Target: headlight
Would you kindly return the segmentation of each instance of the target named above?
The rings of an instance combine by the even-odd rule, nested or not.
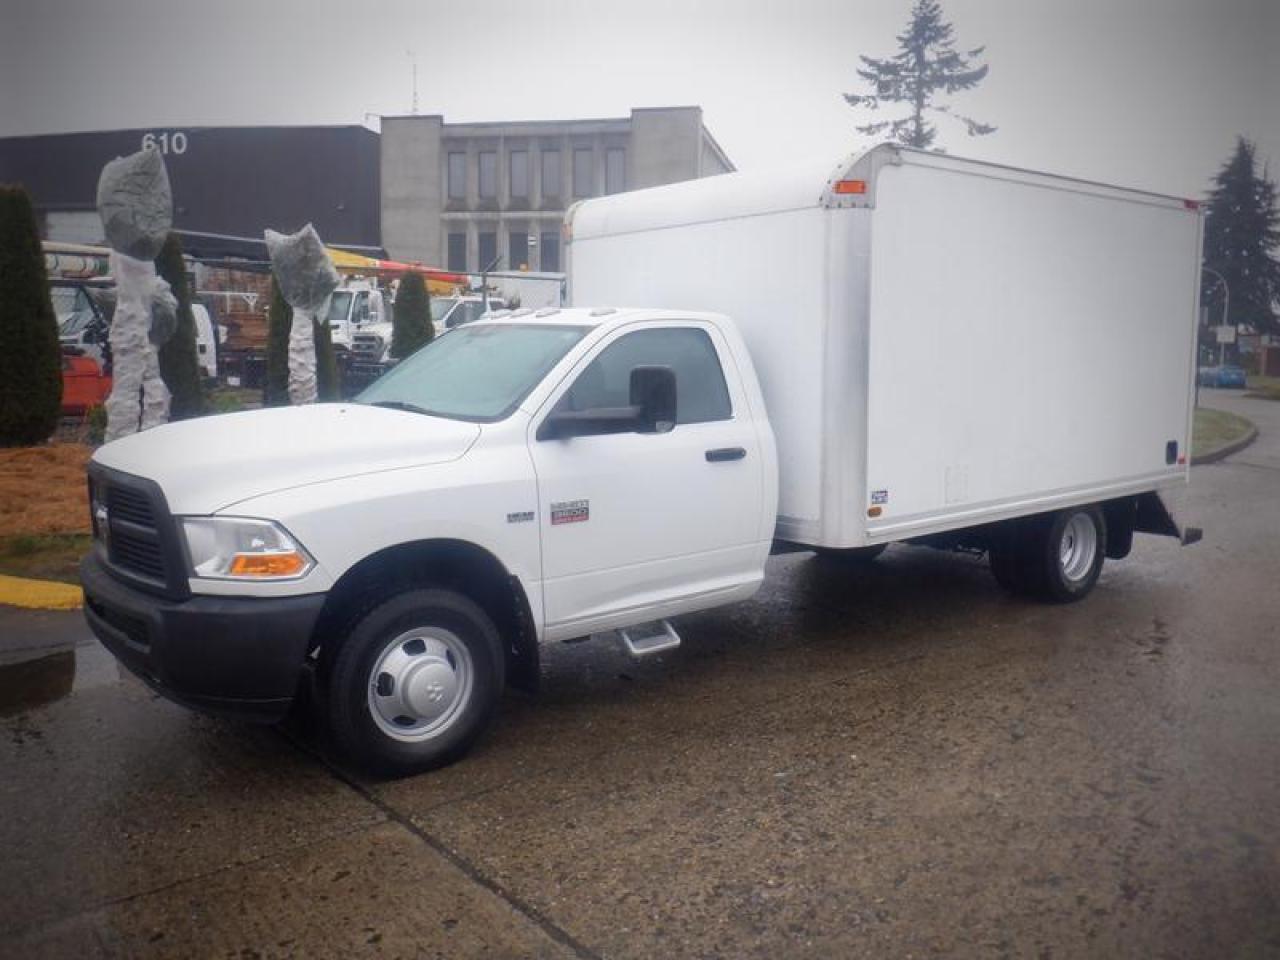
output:
[[[187,545],[192,574],[197,577],[224,579],[263,580],[296,579],[310,571],[315,563],[302,547],[281,527],[271,521],[229,517],[184,517],[181,522]]]

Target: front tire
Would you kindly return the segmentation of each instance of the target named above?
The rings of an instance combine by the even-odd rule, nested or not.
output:
[[[334,661],[329,684],[329,721],[335,740],[342,751],[357,764],[379,774],[404,775],[440,767],[461,758],[485,730],[495,713],[504,683],[504,660],[499,633],[488,615],[468,597],[447,589],[412,589],[390,597],[356,621]]]

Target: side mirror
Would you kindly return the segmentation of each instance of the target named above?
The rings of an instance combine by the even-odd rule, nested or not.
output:
[[[640,410],[638,431],[646,433],[665,433],[673,429],[676,423],[677,401],[676,377],[673,370],[667,366],[650,365],[633,367],[630,376],[630,402]]]
[[[666,433],[674,428],[676,417],[676,383],[674,373],[669,366],[637,366],[631,370],[629,387],[631,404],[621,407],[605,407],[582,410],[559,410],[550,414],[538,429],[537,440],[567,439],[573,437],[625,433]]]

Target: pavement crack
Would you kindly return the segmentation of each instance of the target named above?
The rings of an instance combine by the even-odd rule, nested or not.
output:
[[[599,955],[527,901],[498,881],[488,876],[476,865],[451,849],[442,841],[323,756],[312,752],[291,737],[285,736],[287,740],[296,748],[320,762],[332,776],[382,813],[388,821],[398,824],[425,845],[455,867],[470,880],[505,902],[509,907],[536,925],[551,939],[572,951],[583,960],[603,960]]]

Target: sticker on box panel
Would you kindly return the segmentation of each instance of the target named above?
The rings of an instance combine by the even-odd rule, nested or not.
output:
[[[888,504],[889,496],[887,489],[872,491],[871,496],[871,501],[872,505],[883,505]]]
[[[575,500],[554,503],[550,504],[550,521],[552,525],[585,522],[589,520],[589,500]]]

